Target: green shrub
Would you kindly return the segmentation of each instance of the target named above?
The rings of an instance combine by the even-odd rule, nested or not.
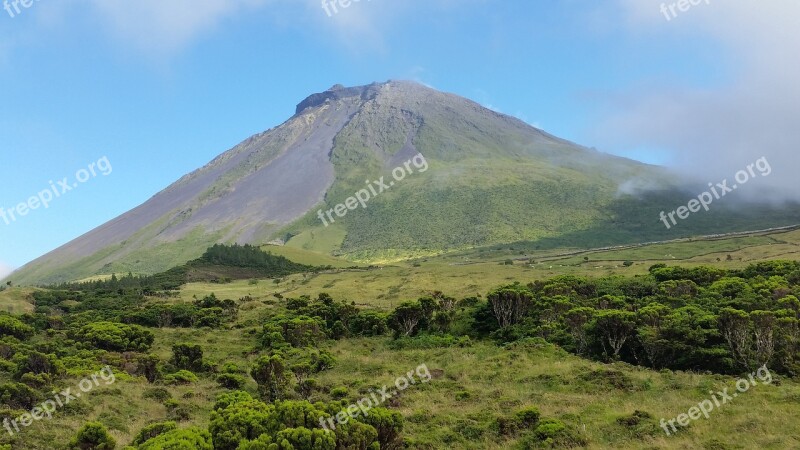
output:
[[[277,432],[275,437],[265,434],[253,441],[243,441],[239,446],[237,450],[269,450],[281,448],[294,449],[335,450],[337,448],[335,436],[331,433],[325,431],[321,429],[294,428],[290,428]]]
[[[29,326],[12,316],[4,314],[0,314],[0,336],[13,336],[19,339],[26,339],[33,335],[35,331],[34,327]]]
[[[76,435],[70,442],[68,446],[69,450],[114,450],[116,446],[116,441],[110,435],[107,430],[102,424],[95,422],[89,422],[80,429]]]
[[[640,439],[647,436],[654,436],[659,434],[660,430],[658,425],[651,414],[643,411],[636,410],[630,415],[624,416],[617,418],[616,422],[627,429],[632,436]]]
[[[20,383],[6,383],[4,384],[0,384],[0,402],[8,407],[28,410],[33,408],[41,399],[41,397],[39,393],[28,386]]]
[[[157,436],[147,441],[142,445],[139,446],[139,450],[184,450],[214,450],[211,434],[206,430],[194,427],[185,429],[173,429]]]
[[[22,378],[24,374],[45,375],[49,375],[45,379],[47,384],[54,378],[65,373],[65,369],[64,364],[60,362],[54,354],[47,355],[36,351],[32,351],[26,355],[20,354],[15,355],[14,360],[17,367],[16,378]]]
[[[515,418],[522,428],[527,428],[532,429],[536,427],[539,421],[541,415],[537,407],[530,407],[519,411],[515,414]]]
[[[177,369],[197,372],[201,372],[205,370],[203,358],[203,351],[200,345],[184,344],[177,344],[172,347],[173,355],[170,361]]]
[[[378,432],[378,440],[381,449],[401,448],[401,435],[403,428],[403,417],[400,413],[383,408],[378,407],[370,410],[368,414],[359,420],[368,425],[372,426]]]
[[[152,332],[136,325],[131,325],[109,322],[95,322],[83,326],[76,334],[75,338],[100,349],[123,352],[126,351],[148,351],[152,345],[154,340],[154,336]]]
[[[348,394],[348,390],[347,388],[342,386],[343,387],[339,387],[333,388],[330,392],[331,397],[338,400],[346,398]]]
[[[283,342],[297,348],[308,347],[315,347],[320,342],[326,338],[326,325],[324,321],[318,317],[298,316],[293,317],[280,317],[265,325],[262,334],[261,341],[264,348],[271,349],[278,349]],[[281,338],[276,340],[275,333]]]
[[[494,433],[500,436],[508,436],[513,435],[518,432],[519,426],[519,422],[513,418],[511,418],[504,416],[498,416],[492,421],[490,426]]]
[[[167,404],[167,417],[169,421],[183,422],[191,420],[191,408],[186,405],[182,405],[178,403],[173,401],[172,403]]]
[[[4,359],[0,359],[0,372],[12,373],[16,372],[17,368],[16,364],[15,364],[10,361]]]
[[[198,378],[194,373],[186,370],[181,370],[177,372],[166,376],[165,375],[164,380],[165,384],[172,385],[182,385],[194,383],[200,380]]]
[[[248,393],[243,391],[232,391],[234,392],[224,393],[219,395],[213,407],[213,410],[221,410],[226,408],[234,404],[243,403],[249,402],[254,400],[252,396]]]
[[[235,374],[227,373],[222,373],[217,378],[217,382],[224,388],[233,390],[240,389],[244,386],[245,380],[243,376]]]
[[[221,406],[220,401],[227,406],[215,408],[211,415],[209,430],[212,436],[215,450],[255,450],[285,448],[305,449],[310,448],[329,450],[339,448],[380,449],[376,429],[357,420],[351,420],[346,424],[337,425],[333,432],[320,429],[320,419],[341,410],[341,404],[333,403],[326,405],[320,403],[312,404],[306,401],[279,401],[269,404],[257,400],[247,399],[247,395],[232,393],[221,397],[216,406]],[[398,418],[389,413],[388,417],[383,414],[379,414],[389,440]],[[277,442],[283,445],[269,446]],[[283,446],[284,442],[290,445]]]
[[[246,372],[243,370],[237,365],[233,363],[228,362],[228,363],[223,364],[219,371],[221,373],[238,374],[242,374]]]
[[[145,426],[134,438],[131,444],[133,446],[139,446],[147,441],[177,428],[177,424],[174,422],[162,422],[160,423],[155,423]]]
[[[629,391],[634,390],[634,383],[632,378],[626,374],[618,370],[612,369],[598,369],[580,374],[577,378],[583,381],[591,383],[595,389],[598,387],[603,387]]]
[[[282,398],[288,386],[289,382],[284,360],[280,354],[270,356],[263,356],[255,361],[250,371],[250,375],[259,386],[259,392],[263,398],[273,401]]]
[[[363,336],[380,336],[386,334],[389,329],[387,323],[386,315],[384,314],[366,311],[367,312],[360,312],[348,322],[349,331],[354,335]]]
[[[556,437],[561,433],[567,429],[564,423],[556,419],[543,419],[534,431],[534,435],[540,440],[552,439]]]

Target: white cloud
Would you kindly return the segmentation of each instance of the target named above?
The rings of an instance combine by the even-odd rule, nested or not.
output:
[[[486,0],[352,0],[347,8],[338,7],[337,14],[329,7],[330,16],[322,6],[323,0],[305,0],[310,19],[314,20],[322,32],[331,33],[335,36],[337,45],[343,46],[353,53],[373,52],[378,53],[388,53],[390,45],[386,38],[397,32],[397,39],[403,39],[402,33],[406,32],[403,28],[408,20],[417,21],[438,17],[440,21],[447,21],[449,17],[461,11],[467,11],[474,5],[485,3]],[[328,4],[336,1],[339,5],[342,0],[326,0]],[[443,12],[448,14],[432,14]]]
[[[0,262],[0,280],[2,280],[13,272],[15,269],[9,265],[6,264],[2,262]]]
[[[604,146],[629,147],[653,147],[670,149],[674,154],[675,166],[711,182],[731,177],[735,172],[763,156],[770,161],[774,171],[769,177],[758,180],[760,185],[780,189],[785,195],[797,198],[796,173],[800,172],[800,160],[797,156],[800,131],[796,121],[800,114],[800,66],[796,61],[800,50],[800,28],[796,25],[800,4],[794,0],[777,0],[757,3],[746,0],[734,0],[702,2],[668,22],[660,10],[663,0],[618,0],[627,14],[631,33],[655,34],[666,39],[689,36],[721,45],[725,52],[718,55],[721,72],[726,66],[733,68],[731,80],[711,88],[675,84],[632,89],[614,98],[615,104],[607,120],[599,124],[599,134],[605,138]]]
[[[108,30],[124,41],[150,53],[167,54],[183,49],[199,36],[211,30],[226,18],[250,10],[266,6],[272,0],[165,0],[87,0],[103,22]]]

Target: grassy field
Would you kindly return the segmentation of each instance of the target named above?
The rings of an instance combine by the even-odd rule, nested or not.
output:
[[[340,269],[314,274],[298,274],[275,280],[260,280],[257,284],[244,280],[222,285],[210,283],[191,283],[182,290],[180,300],[187,301],[213,293],[222,298],[237,299],[248,295],[260,300],[273,299],[276,293],[285,297],[314,296],[324,291],[339,299],[346,299],[359,305],[387,310],[403,301],[417,298],[437,289],[457,298],[485,295],[492,288],[515,281],[526,282],[562,275],[598,277],[613,275],[629,276],[646,274],[649,267],[657,263],[678,264],[687,266],[710,265],[726,268],[741,268],[759,260],[800,259],[800,230],[769,235],[650,245],[632,249],[582,252],[578,255],[558,256],[576,251],[568,249],[535,253],[522,252],[513,245],[501,248],[482,249],[450,255],[444,255],[389,265],[349,269],[353,263],[331,257],[289,247],[269,246],[265,249],[306,264],[331,265]],[[625,261],[635,262],[630,268],[622,266]],[[505,265],[509,258],[514,264]]]

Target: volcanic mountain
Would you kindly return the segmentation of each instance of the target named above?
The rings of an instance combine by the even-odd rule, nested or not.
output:
[[[748,229],[797,223],[797,218],[752,210],[747,216],[722,208],[681,225],[680,230],[667,230],[658,219],[658,212],[686,203],[688,197],[677,188],[677,181],[661,168],[613,156],[560,139],[515,118],[489,110],[472,101],[410,82],[393,81],[349,88],[338,85],[302,100],[291,118],[279,126],[245,140],[201,168],[185,176],[134,209],[26,265],[11,277],[18,284],[49,283],[108,273],[154,273],[198,257],[213,243],[281,243],[358,261],[387,261],[523,240],[539,248],[595,246],[676,237],[698,233]],[[381,177],[392,180],[391,172],[419,153],[423,155],[429,170],[413,172],[384,192],[376,192],[365,208],[357,207],[327,226],[319,218],[317,210],[328,211]],[[647,191],[631,188],[647,186]]]

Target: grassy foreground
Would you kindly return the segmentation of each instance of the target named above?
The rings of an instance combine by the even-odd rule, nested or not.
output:
[[[327,346],[337,359],[336,367],[318,376],[323,385],[346,387],[354,402],[363,396],[358,392],[372,386],[391,385],[396,378],[424,363],[434,376],[428,383],[410,387],[389,402],[406,420],[404,434],[416,449],[491,449],[526,448],[515,436],[499,436],[493,426],[497,417],[507,417],[528,406],[537,406],[544,417],[561,419],[591,449],[785,449],[800,446],[800,422],[793,420],[800,397],[800,385],[775,376],[771,385],[759,385],[710,414],[710,418],[697,420],[686,430],[668,438],[658,424],[659,418],[671,419],[710,397],[709,390],[733,389],[736,378],[665,371],[660,373],[623,364],[607,365],[582,360],[550,345],[534,342],[520,343],[504,348],[481,342],[467,347],[418,350],[390,350],[385,337],[343,340]],[[206,427],[215,396],[224,391],[207,378],[193,385],[166,388],[178,405],[170,408],[142,396],[154,387],[142,379],[118,380],[113,385],[98,387],[66,411],[59,411],[52,420],[39,422],[25,430],[13,448],[50,450],[69,440],[83,423],[90,420],[104,423],[119,443],[127,443],[148,422],[174,419],[175,408],[188,412],[190,424]],[[232,362],[245,366],[252,343],[243,332],[218,331],[190,334],[207,351],[209,360]],[[172,343],[188,338],[182,331],[163,330],[157,334],[157,351],[166,356]],[[634,425],[626,422],[636,410],[651,414],[653,418]],[[325,393],[311,399],[327,400]],[[255,383],[246,386],[255,395]]]

